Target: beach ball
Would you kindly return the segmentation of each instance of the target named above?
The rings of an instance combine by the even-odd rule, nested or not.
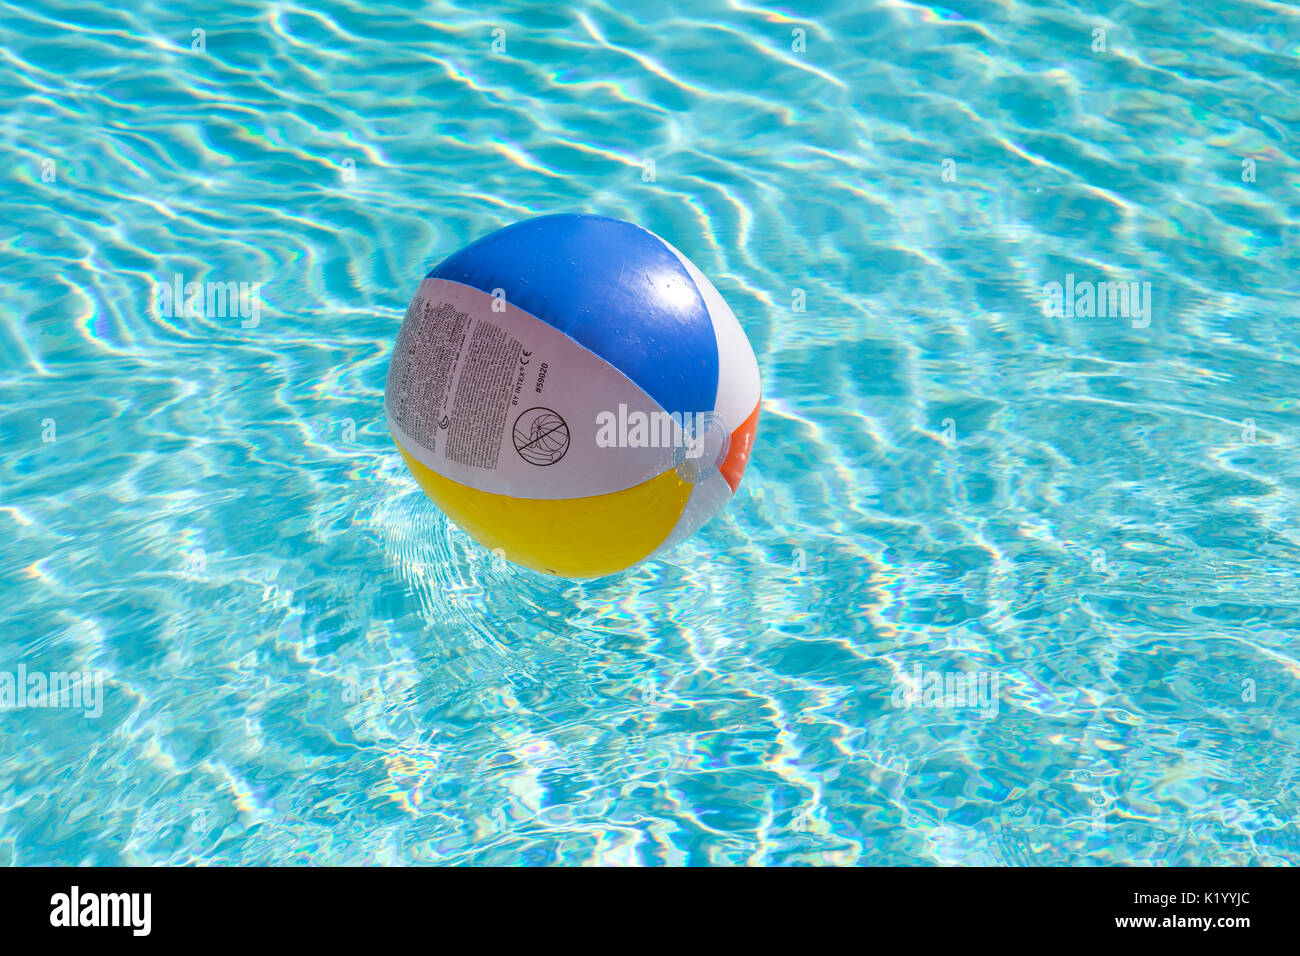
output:
[[[389,366],[385,396],[387,423],[409,470],[429,498],[462,530],[504,559],[541,572],[568,577],[603,577],[665,552],[695,532],[736,493],[752,450],[760,411],[760,377],[753,350],[739,322],[709,280],[678,250],[659,236],[626,221],[590,215],[555,215],[524,221],[491,233],[444,260],[424,277],[404,318]]]

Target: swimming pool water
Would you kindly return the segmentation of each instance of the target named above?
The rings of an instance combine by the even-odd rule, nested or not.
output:
[[[1300,554],[1299,9],[1279,3],[911,2],[464,4],[246,2],[109,6],[57,0],[0,6],[1,180],[0,675],[71,673],[102,690],[80,706],[0,709],[0,864],[304,863],[1273,865],[1299,863]],[[381,405],[387,362],[405,307],[428,266],[475,238],[518,219],[562,210],[624,217],[667,238],[712,278],[749,333],[764,377],[763,419],[745,484],[726,512],[667,558],[602,581],[564,582],[502,564],[456,529],[420,494],[387,434]],[[231,295],[188,313],[157,291],[178,277]]]

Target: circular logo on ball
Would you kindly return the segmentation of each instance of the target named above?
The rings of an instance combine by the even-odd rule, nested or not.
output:
[[[569,449],[570,436],[567,424],[559,414],[549,408],[533,407],[520,414],[513,427],[513,439],[516,450],[526,462],[540,467],[557,463]]]

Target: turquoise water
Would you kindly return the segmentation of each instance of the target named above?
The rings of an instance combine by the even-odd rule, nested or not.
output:
[[[518,5],[364,3],[88,4],[59,0],[1,7],[0,356],[0,672],[80,674],[81,705],[0,710],[0,863],[1076,864],[1294,864],[1299,862],[1300,430],[1300,167],[1300,9],[1276,3],[883,2]],[[501,564],[449,523],[418,491],[387,435],[381,403],[388,358],[405,308],[428,266],[480,235],[521,218],[566,210],[630,219],[667,238],[712,278],[751,336],[764,378],[763,418],[746,482],[726,512],[666,559],[601,581],[564,582]],[[245,299],[199,316],[162,307],[154,285],[183,281],[244,283]],[[1054,290],[1125,282],[1105,317]]]

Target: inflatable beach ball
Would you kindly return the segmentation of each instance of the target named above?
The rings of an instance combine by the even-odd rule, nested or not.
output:
[[[615,219],[583,215],[557,215],[521,222],[485,236],[439,264],[423,279],[403,321],[388,372],[385,402],[389,428],[411,472],[425,492],[462,530],[507,560],[543,572],[570,577],[606,576],[671,548],[703,526],[738,489],[753,444],[759,415],[760,381],[755,355],[741,326],[712,284],[671,244],[640,227]]]

